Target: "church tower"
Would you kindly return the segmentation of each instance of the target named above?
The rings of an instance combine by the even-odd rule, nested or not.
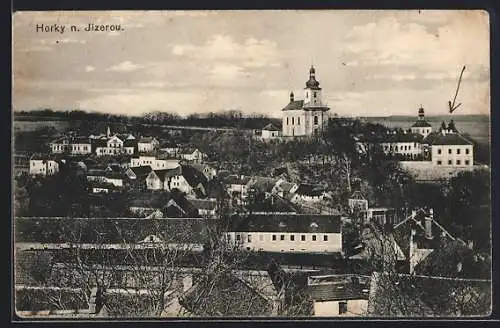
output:
[[[304,102],[304,106],[314,107],[318,106],[322,106],[321,92],[321,88],[319,87],[319,83],[316,79],[315,74],[315,69],[312,65],[309,71],[309,79],[306,83],[306,87],[304,88],[305,92]]]

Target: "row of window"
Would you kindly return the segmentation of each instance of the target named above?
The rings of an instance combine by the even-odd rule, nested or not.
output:
[[[86,146],[81,146],[73,145],[72,148],[73,151],[79,150],[78,151],[84,150],[82,151],[87,151],[89,150],[89,146],[85,145]],[[57,151],[61,151],[65,149],[66,147],[59,145],[54,145],[53,148],[53,150]]]
[[[459,148],[456,149],[456,155],[461,154],[461,149]],[[470,150],[471,149],[467,148],[465,150],[465,154],[469,155]],[[442,149],[440,148],[437,149],[437,154],[442,154]],[[448,148],[448,154],[452,154],[452,148]]]
[[[410,145],[404,145],[406,146],[401,145],[400,147],[399,145],[399,150],[402,151],[408,151],[412,150],[412,146]],[[385,145],[384,148],[386,151],[391,150],[398,151],[398,147],[396,144],[395,146],[389,145],[391,146]],[[415,142],[415,144],[415,149],[417,146]]]
[[[465,165],[469,165],[470,163],[470,161],[469,160],[465,160],[464,163]],[[461,160],[456,160],[456,165],[461,165]],[[442,161],[440,160],[438,160],[437,163],[437,165],[442,165]],[[452,160],[448,160],[448,165],[452,165]]]
[[[318,125],[319,124],[319,120],[318,116],[314,116],[313,121],[314,125]],[[295,117],[291,117],[291,124],[294,125],[295,125]],[[300,117],[297,117],[297,125],[300,125]],[[289,125],[289,117],[287,117],[286,120],[286,124]]]
[[[250,243],[252,242],[252,235],[248,233],[247,238],[247,242]],[[311,241],[317,241],[317,236],[315,235],[311,235]],[[236,234],[236,239],[237,241],[241,241],[241,236],[240,234]],[[285,235],[281,234],[279,237],[281,241],[285,241]],[[290,235],[289,238],[290,241],[295,241],[295,235]],[[300,238],[301,241],[306,241],[306,235],[301,235]],[[264,241],[264,235],[260,234],[259,237],[259,241]],[[277,241],[277,235],[273,234],[272,237],[272,241]],[[323,241],[328,241],[328,235],[323,235]]]

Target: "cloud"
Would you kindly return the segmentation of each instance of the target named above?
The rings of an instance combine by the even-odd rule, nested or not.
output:
[[[237,65],[229,64],[216,64],[210,71],[211,78],[218,80],[227,80],[231,81],[240,78],[245,78],[251,76],[251,74],[245,71],[243,67]]]
[[[140,65],[134,64],[130,61],[125,61],[110,67],[105,71],[125,72],[129,72],[134,71],[143,67]]]
[[[213,36],[202,46],[196,46],[188,44],[178,44],[172,45],[171,54],[178,56],[186,56],[197,59],[208,60],[215,60],[232,61],[237,60],[243,67],[256,68],[271,66],[275,67],[280,66],[279,60],[283,54],[279,50],[276,42],[269,40],[259,40],[253,37],[247,37],[242,43],[238,43],[229,35],[218,34]]]
[[[89,65],[85,67],[85,72],[91,72],[95,70],[95,68],[96,67],[92,66]]]

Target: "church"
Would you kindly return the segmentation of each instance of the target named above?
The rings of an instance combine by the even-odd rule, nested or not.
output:
[[[315,69],[312,65],[309,71],[309,78],[304,89],[304,100],[295,100],[293,91],[290,95],[290,101],[282,110],[282,136],[287,137],[298,137],[315,135],[321,133],[322,129],[328,122],[328,112],[330,108],[322,101],[321,89],[315,75]]]

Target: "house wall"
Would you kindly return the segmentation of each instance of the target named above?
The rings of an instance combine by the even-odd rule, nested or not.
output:
[[[156,175],[157,174],[151,174],[154,172],[150,172],[152,173],[146,178],[146,185],[148,190],[160,190],[164,188],[164,184],[163,183]]]
[[[276,131],[262,130],[261,137],[263,139],[267,139],[278,138],[280,136],[280,132],[278,131]]]
[[[292,201],[295,202],[305,201],[306,202],[318,202],[323,200],[324,199],[324,195],[316,196],[309,196],[296,194],[292,197]]]
[[[351,210],[352,212],[354,209],[361,210],[368,210],[368,202],[367,200],[359,199],[349,199],[348,202],[349,207]]]
[[[44,176],[49,175],[53,175],[59,172],[59,164],[55,161],[50,160],[46,161],[42,160],[30,160],[30,162],[29,167],[30,167],[29,171],[31,175],[42,175]]]
[[[296,233],[270,232],[229,232],[225,235],[233,244],[237,244],[244,248],[250,247],[250,249],[274,252],[342,252],[342,233]],[[313,236],[316,236],[316,241],[313,241]],[[276,236],[276,240],[273,240],[273,235]],[[327,241],[324,240],[324,236],[327,236]],[[302,236],[306,239],[302,242]],[[295,240],[292,241],[292,235]],[[283,235],[284,240],[281,239]]]
[[[240,194],[242,199],[246,199],[248,196],[248,186],[246,185],[235,184],[231,184],[229,185],[228,186],[228,192],[229,192],[231,196],[233,192],[236,192]]]
[[[432,163],[437,166],[458,167],[468,167],[473,166],[473,145],[431,145],[431,153]]]
[[[381,143],[382,149],[387,154],[393,153],[392,154],[410,155],[416,156],[422,154],[422,146],[420,142],[389,142],[385,143]]]
[[[117,187],[122,187],[123,185],[123,180],[121,179],[115,178],[111,178],[105,177],[105,181],[108,183],[112,184]]]
[[[190,194],[193,189],[182,175],[172,176],[167,186],[171,190],[175,188],[181,190],[179,191],[183,192]]]
[[[283,111],[282,124],[282,132],[283,136],[305,136],[306,134],[305,115],[305,111],[299,110],[293,110],[289,111]]]
[[[150,152],[154,150],[155,149],[155,145],[152,143],[138,143],[138,151],[141,152]]]
[[[432,127],[411,127],[411,131],[412,133],[421,134],[424,138],[432,132]]]
[[[339,316],[348,317],[353,316],[366,315],[368,306],[368,300],[364,299],[355,299],[357,300],[329,301],[314,301],[313,308],[314,316]],[[340,305],[339,307],[340,302],[347,302],[347,312],[340,314],[339,311]]]

